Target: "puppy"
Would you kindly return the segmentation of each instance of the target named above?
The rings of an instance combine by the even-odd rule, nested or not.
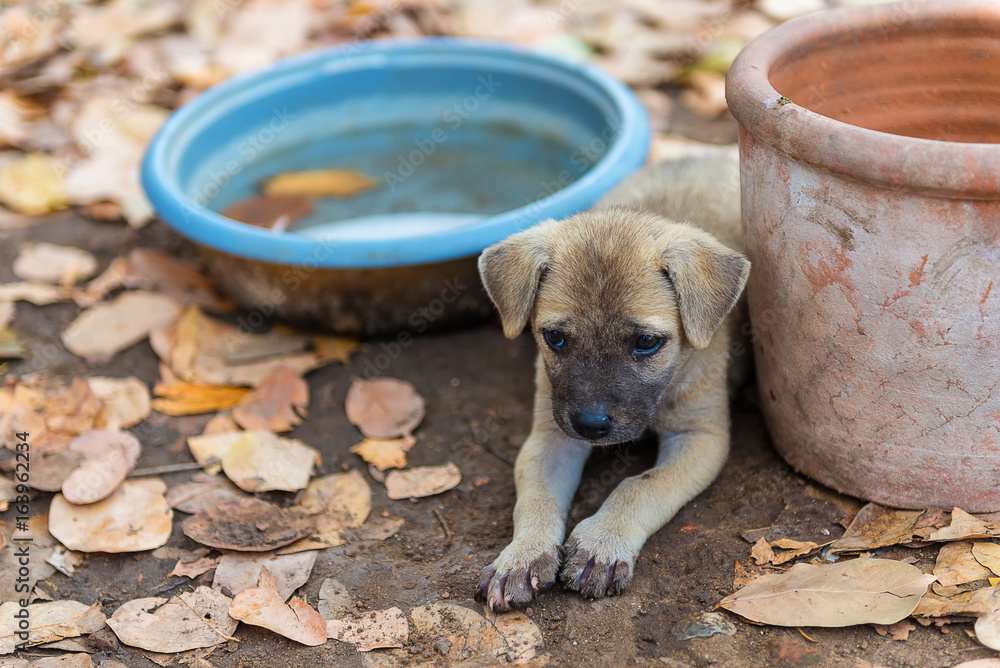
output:
[[[524,606],[559,579],[565,587],[592,598],[621,593],[632,580],[636,558],[646,540],[714,479],[723,465],[729,446],[728,348],[740,324],[734,310],[746,283],[751,263],[742,255],[737,161],[729,153],[660,164],[632,176],[594,209],[561,221],[548,220],[485,249],[478,263],[482,280],[500,315],[506,337],[517,337],[529,323],[539,346],[534,422],[515,464],[516,499],[513,540],[483,573],[475,596],[496,612]],[[564,545],[566,515],[591,448],[632,441],[650,428],[658,435],[659,451],[654,469],[622,481],[594,515],[580,522]]]

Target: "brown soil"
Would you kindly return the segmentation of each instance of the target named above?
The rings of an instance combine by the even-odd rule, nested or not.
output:
[[[941,667],[995,655],[968,637],[969,624],[916,629],[905,643],[878,635],[872,627],[806,630],[812,642],[794,629],[755,626],[734,618],[738,633],[682,641],[673,633],[680,620],[710,609],[732,590],[734,563],[747,561],[750,546],[738,533],[769,524],[790,498],[809,485],[774,454],[758,411],[744,400],[734,406],[733,452],[720,478],[649,541],[641,554],[632,586],[623,596],[593,601],[556,588],[526,611],[544,632],[545,649],[558,666],[842,666]],[[530,429],[534,343],[527,337],[508,342],[493,321],[472,329],[419,337],[382,373],[411,381],[427,400],[427,413],[409,460],[414,465],[457,463],[464,481],[452,492],[414,502],[388,500],[382,487],[374,482],[374,514],[384,510],[407,521],[398,535],[383,542],[361,542],[322,551],[302,595],[315,606],[323,578],[335,576],[355,593],[359,612],[397,605],[404,609],[445,599],[478,609],[471,596],[481,570],[510,539],[514,489],[510,461]],[[14,327],[32,351],[28,359],[9,366],[14,375],[37,370],[62,375],[136,375],[152,386],[157,377],[157,359],[147,343],[136,345],[105,365],[90,366],[58,346],[58,334],[78,312],[71,303],[38,308],[22,302]],[[90,555],[73,579],[57,574],[41,585],[58,598],[101,602],[108,615],[126,600],[193,587],[166,575],[174,563],[144,553],[129,555]],[[308,376],[312,397],[308,420],[290,434],[322,450],[323,474],[362,464],[348,450],[360,437],[346,419],[343,404],[352,374],[383,349],[375,340],[346,368],[336,364]],[[58,221],[6,234],[0,247],[0,281],[15,280],[8,267],[20,244],[27,240],[77,245],[95,252],[104,263],[136,246],[150,246],[190,257],[195,250],[158,222],[140,231],[67,217]],[[241,624],[234,642],[209,657],[215,666],[362,666],[362,655],[336,641],[310,649],[266,631]],[[635,455],[629,474],[651,464],[654,452],[648,442],[594,459],[584,474],[584,489],[571,510],[571,525],[591,513],[620,478],[622,454]],[[205,418],[153,418],[133,429],[145,446],[140,468],[191,460],[181,436],[199,431]],[[130,666],[153,666],[143,655],[124,647],[94,654],[95,663],[112,658]],[[915,556],[922,567],[930,563],[934,552],[902,549],[895,556]],[[180,532],[178,520],[170,546],[197,547]],[[436,657],[430,645],[415,646],[414,661]],[[185,481],[191,473],[165,475],[168,485]],[[452,536],[449,542],[434,509],[439,512]],[[35,511],[43,511],[45,503],[36,499]]]

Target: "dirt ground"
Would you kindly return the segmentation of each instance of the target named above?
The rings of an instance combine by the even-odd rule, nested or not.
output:
[[[870,626],[839,630],[805,629],[811,641],[795,629],[754,626],[733,617],[736,634],[681,640],[677,633],[687,619],[711,608],[733,589],[734,563],[747,561],[750,546],[739,532],[769,525],[789,499],[802,492],[810,482],[790,469],[772,450],[759,412],[745,398],[734,405],[732,454],[719,480],[648,541],[639,559],[632,587],[622,596],[593,601],[556,588],[526,610],[544,632],[544,652],[559,666],[841,666],[942,667],[994,655],[967,635],[968,624],[918,628],[903,642],[881,636]],[[364,541],[321,551],[311,578],[300,592],[315,606],[322,580],[333,575],[350,587],[360,612],[396,605],[405,609],[446,599],[479,610],[471,598],[480,572],[509,541],[514,494],[511,461],[530,428],[534,343],[527,337],[506,341],[496,321],[463,331],[419,336],[382,373],[411,381],[427,400],[427,417],[416,433],[419,443],[410,454],[411,465],[457,463],[464,481],[449,493],[412,502],[388,500],[383,487],[374,482],[373,514],[383,510],[406,520],[401,532],[384,542]],[[72,579],[58,573],[41,585],[58,598],[101,602],[108,616],[124,601],[157,593],[180,593],[194,585],[167,575],[174,562],[141,553],[128,555],[90,555]],[[42,370],[59,375],[136,375],[152,386],[157,377],[157,359],[145,341],[124,352],[106,366],[90,366],[62,349],[57,335],[78,312],[71,303],[38,308],[22,302],[14,327],[32,351],[27,360],[9,365],[11,374]],[[324,462],[317,475],[363,465],[347,449],[359,439],[342,408],[351,376],[382,350],[382,342],[372,341],[346,367],[336,364],[308,375],[312,398],[307,421],[290,434],[321,450]],[[67,216],[53,223],[6,233],[0,245],[0,281],[14,280],[9,265],[21,242],[42,240],[88,248],[105,263],[135,246],[155,247],[188,256],[195,250],[159,222],[139,231]],[[351,647],[336,641],[311,649],[266,631],[241,624],[234,641],[209,657],[215,666],[362,666],[364,658]],[[648,443],[603,454],[588,465],[581,490],[571,510],[570,527],[594,511],[617,481],[651,464],[654,452]],[[207,418],[168,418],[155,415],[133,430],[145,445],[140,467],[190,461],[183,436],[199,432]],[[114,659],[133,667],[154,665],[139,653],[122,646],[95,653],[94,660]],[[433,639],[416,638],[414,662],[434,660]],[[169,546],[195,549],[177,522]],[[897,548],[916,559],[918,567],[932,564],[933,552]],[[169,486],[189,479],[189,472],[164,476]],[[35,512],[45,511],[44,500],[35,500]]]

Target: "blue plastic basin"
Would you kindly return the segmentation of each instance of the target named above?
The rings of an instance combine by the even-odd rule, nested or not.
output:
[[[628,88],[591,65],[506,44],[445,38],[365,42],[302,54],[220,83],[174,113],[151,142],[142,169],[142,183],[161,220],[205,248],[214,272],[228,290],[249,306],[259,308],[266,299],[278,314],[322,321],[336,330],[367,332],[397,328],[331,322],[345,305],[301,308],[264,295],[266,285],[243,285],[256,274],[241,260],[308,268],[311,277],[322,269],[368,270],[452,262],[475,256],[488,245],[544,219],[565,217],[588,207],[646,160],[650,135],[647,114]],[[261,179],[286,171],[338,167],[360,170],[379,180],[378,188],[352,198],[318,200],[315,213],[288,232],[280,233],[232,221],[217,213],[228,205],[256,193]],[[359,279],[350,298],[357,305],[373,296]],[[278,286],[292,301],[317,298],[302,290]],[[404,298],[403,311],[417,302]],[[241,266],[239,281],[230,274]],[[262,273],[278,274],[273,266]]]

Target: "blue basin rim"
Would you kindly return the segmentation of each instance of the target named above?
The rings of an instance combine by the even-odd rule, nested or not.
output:
[[[172,114],[151,142],[142,164],[142,185],[160,218],[187,238],[221,251],[268,262],[346,269],[386,267],[440,262],[477,255],[483,248],[544,219],[565,217],[592,206],[600,197],[645,163],[650,141],[650,127],[647,113],[630,88],[594,66],[568,58],[499,42],[452,38],[422,38],[403,40],[383,40],[319,49],[281,60],[263,69],[233,77],[211,88]],[[267,92],[284,77],[298,76],[311,69],[322,69],[324,74],[371,65],[370,56],[379,56],[379,66],[408,63],[408,59],[418,55],[422,64],[432,63],[435,57],[443,67],[463,61],[463,53],[493,59],[508,68],[519,60],[537,67],[543,63],[552,79],[562,80],[570,91],[584,86],[606,98],[620,121],[619,131],[600,160],[580,178],[568,186],[529,205],[495,215],[468,226],[400,239],[320,241],[293,234],[277,234],[268,230],[238,223],[195,203],[182,189],[178,166],[196,128],[208,117],[217,118],[220,108],[225,109],[228,101],[258,87]]]

